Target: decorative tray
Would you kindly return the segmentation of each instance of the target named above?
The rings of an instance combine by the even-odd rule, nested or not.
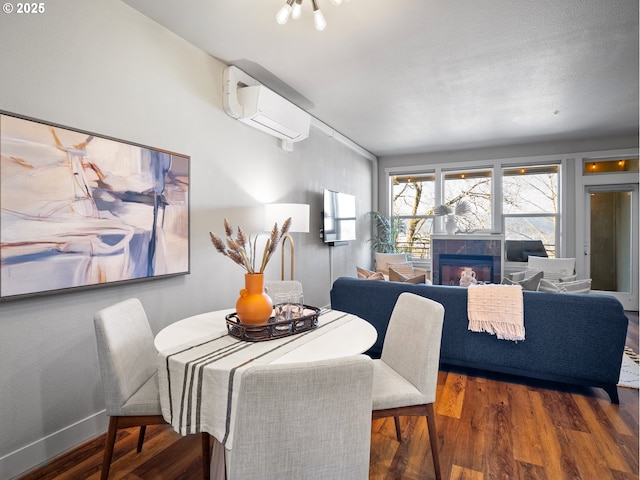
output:
[[[242,324],[236,312],[226,315],[227,330],[230,335],[242,340],[254,342],[270,340],[296,334],[314,329],[318,326],[318,317],[321,310],[315,307],[304,305],[303,315],[299,317],[288,320],[276,321],[275,317],[271,317],[266,324],[256,325]]]

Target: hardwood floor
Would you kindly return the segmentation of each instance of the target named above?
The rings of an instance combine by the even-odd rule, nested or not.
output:
[[[519,479],[544,480],[580,479],[585,480],[637,480],[639,476],[639,401],[638,390],[619,387],[620,405],[612,405],[602,389],[579,388],[475,372],[450,370],[439,372],[436,416],[443,478],[452,480]],[[199,435],[182,437],[167,426],[149,426],[142,453],[136,454],[137,429],[123,430],[118,435],[110,479],[143,480],[161,479],[198,480],[202,479]],[[434,476],[425,419],[401,418],[404,443],[397,443],[392,418],[372,422],[372,438],[370,480],[431,480]],[[50,480],[99,479],[105,436],[99,436],[46,465],[23,476],[21,480]],[[638,315],[628,312],[630,321],[626,344],[638,352]]]

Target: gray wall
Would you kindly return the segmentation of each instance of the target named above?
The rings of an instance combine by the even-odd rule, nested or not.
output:
[[[277,139],[233,120],[222,111],[222,64],[117,0],[58,0],[46,3],[46,13],[39,15],[0,14],[0,109],[96,133],[191,156],[191,274],[186,276],[0,303],[0,478],[9,478],[106,429],[92,318],[97,309],[132,296],[138,296],[146,308],[154,333],[180,318],[210,310],[232,307],[243,283],[243,270],[215,251],[209,240],[208,231],[223,232],[222,219],[228,215],[231,221],[242,207],[252,207],[271,202],[302,202],[311,204],[310,234],[294,234],[296,249],[296,279],[303,281],[306,303],[321,306],[329,303],[330,270],[334,277],[355,274],[355,265],[370,265],[366,212],[372,209],[373,163],[348,147],[312,129],[310,138],[295,145],[291,154],[282,150]],[[319,239],[321,200],[324,187],[353,194],[357,197],[359,241],[331,250]],[[267,280],[280,277],[279,254],[268,267]]]

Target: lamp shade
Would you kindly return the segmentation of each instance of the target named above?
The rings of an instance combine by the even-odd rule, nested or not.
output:
[[[280,228],[283,222],[290,216],[292,220],[289,232],[296,232],[309,233],[309,216],[310,206],[307,204],[283,203],[265,204],[265,231],[270,231],[277,222]]]

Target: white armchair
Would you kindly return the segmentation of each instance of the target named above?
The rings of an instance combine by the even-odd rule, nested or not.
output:
[[[515,281],[520,281],[542,270],[544,279],[549,282],[556,283],[562,281],[572,281],[576,279],[575,270],[576,258],[556,258],[538,257],[530,256],[527,263],[524,271],[512,273],[510,278]]]
[[[589,293],[591,288],[591,279],[582,279],[578,280],[575,269],[576,262],[576,258],[555,258],[533,257],[530,256],[525,270],[520,272],[512,273],[509,277],[511,281],[519,283],[523,286],[538,273],[542,272],[542,277],[534,290],[549,292],[578,293]]]
[[[407,263],[407,258],[405,253],[383,253],[375,252],[375,270],[382,273],[387,276],[389,275],[389,265],[395,265],[400,264]]]

